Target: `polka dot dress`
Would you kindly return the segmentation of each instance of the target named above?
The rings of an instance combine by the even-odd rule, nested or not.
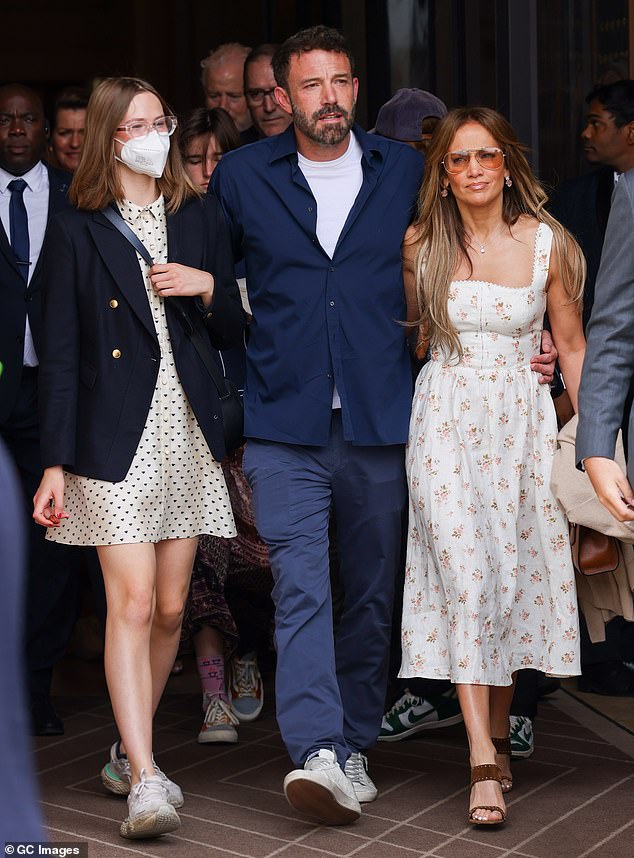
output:
[[[57,542],[76,545],[105,545],[131,543],[156,543],[164,539],[193,537],[203,534],[232,538],[236,533],[229,498],[221,466],[212,456],[179,380],[174,361],[163,300],[151,288],[147,263],[138,256],[161,350],[158,378],[144,430],[129,471],[122,482],[110,483],[65,472],[65,509],[70,515],[58,528],[47,529],[47,538]],[[149,206],[139,207],[128,200],[119,204],[122,215],[157,262],[167,262],[167,229],[164,201],[161,197]]]

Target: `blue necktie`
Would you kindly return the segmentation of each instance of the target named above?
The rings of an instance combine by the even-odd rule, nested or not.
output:
[[[8,187],[11,192],[10,206],[9,210],[10,216],[10,237],[11,247],[25,283],[28,283],[30,259],[30,247],[28,227],[28,219],[23,194],[27,184],[24,179],[15,179],[9,182]]]

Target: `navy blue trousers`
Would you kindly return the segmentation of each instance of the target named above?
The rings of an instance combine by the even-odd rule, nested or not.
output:
[[[400,557],[401,525],[406,499],[403,446],[354,446],[343,439],[340,412],[334,411],[329,444],[321,448],[249,439],[244,458],[244,471],[252,487],[256,525],[269,550],[274,581],[277,717],[283,739],[295,765],[301,766],[311,752],[323,747],[333,748],[342,767],[350,753],[368,748],[378,736],[385,699],[394,586]],[[331,504],[335,515],[340,575],[345,593],[343,613],[334,639],[328,553],[328,527]]]

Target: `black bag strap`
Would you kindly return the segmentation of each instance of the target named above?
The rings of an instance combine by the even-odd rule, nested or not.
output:
[[[102,213],[109,221],[128,241],[150,267],[154,265],[154,260],[144,245],[122,216],[114,204],[103,209]]]
[[[211,346],[194,326],[179,298],[173,297],[168,299],[176,309],[186,334],[194,346],[217,390],[221,400],[230,398],[232,394],[226,379],[217,366],[211,354]],[[154,265],[154,260],[145,246],[127,223],[114,205],[102,209],[102,213],[107,219],[128,241],[150,267]]]

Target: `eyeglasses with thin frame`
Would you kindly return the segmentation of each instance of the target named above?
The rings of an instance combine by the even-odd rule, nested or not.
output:
[[[449,152],[445,155],[442,161],[443,166],[447,172],[453,174],[460,173],[466,170],[473,155],[480,166],[488,170],[499,170],[504,164],[505,154],[499,147],[480,147],[478,148]]]
[[[260,106],[266,97],[268,97],[274,100],[274,94],[275,88],[268,89],[248,89],[245,93],[247,101],[254,105]]]
[[[131,138],[142,137],[154,130],[160,135],[172,136],[177,126],[177,117],[171,115],[167,115],[158,118],[152,122],[141,120],[132,120],[117,127],[117,130],[121,130],[126,131]]]

